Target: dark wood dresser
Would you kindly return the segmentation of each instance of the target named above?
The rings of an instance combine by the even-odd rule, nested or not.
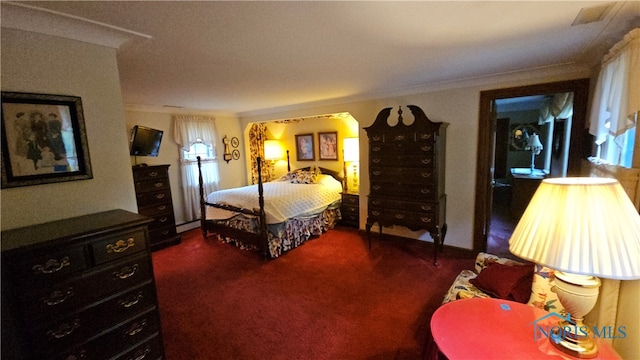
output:
[[[359,194],[352,192],[342,192],[341,220],[340,223],[343,225],[351,227],[359,228]]]
[[[105,212],[36,225],[2,232],[2,359],[160,359],[164,357],[154,277],[149,247],[147,226],[152,219],[122,210],[114,210]]]
[[[446,217],[445,170],[445,144],[447,123],[437,123],[430,121],[419,106],[408,105],[415,120],[407,124],[402,116],[402,108],[399,108],[397,122],[389,118],[392,108],[386,108],[379,112],[374,123],[365,129],[369,139],[369,167],[370,193],[368,199],[368,212],[366,231],[370,241],[370,229],[377,222],[382,236],[382,227],[395,225],[406,227],[413,231],[424,230],[429,232],[434,242],[434,264],[438,265],[437,254],[442,247],[447,230]]]
[[[152,251],[171,245],[180,243],[181,237],[177,234],[168,171],[169,165],[158,165],[156,166],[133,166],[133,172],[138,209],[140,214],[153,218],[153,222],[149,226],[149,231],[151,247]]]

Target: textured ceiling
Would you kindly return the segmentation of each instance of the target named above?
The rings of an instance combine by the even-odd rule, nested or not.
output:
[[[126,43],[118,49],[118,63],[125,105],[168,106],[249,114],[309,103],[326,103],[375,97],[395,92],[408,91],[500,74],[569,67],[587,69],[593,66],[593,53],[601,54],[638,23],[640,17],[639,2],[613,2],[603,21],[571,26],[581,9],[609,3],[605,1],[522,1],[500,2],[471,1],[349,2],[287,1],[283,2],[205,1],[188,2],[180,1],[47,1],[28,4],[108,24],[150,36],[150,38]]]

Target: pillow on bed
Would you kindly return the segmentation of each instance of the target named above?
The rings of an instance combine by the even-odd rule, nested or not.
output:
[[[308,170],[299,169],[288,173],[281,178],[280,177],[280,181],[288,181],[292,183],[299,184],[313,184],[317,183],[320,172],[316,168],[312,168]]]

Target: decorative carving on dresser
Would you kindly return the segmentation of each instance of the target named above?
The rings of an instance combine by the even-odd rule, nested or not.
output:
[[[153,219],[123,210],[114,210],[72,218],[2,232],[2,359],[78,359],[115,360],[134,359],[144,352],[148,359],[158,360],[164,357],[154,275],[151,258],[147,226]]]
[[[445,144],[447,123],[430,121],[420,107],[413,105],[407,105],[415,120],[407,124],[402,115],[402,107],[398,111],[398,122],[389,123],[389,118],[392,108],[386,108],[380,111],[372,125],[364,129],[367,133],[369,140],[369,167],[370,193],[368,199],[368,212],[366,231],[371,246],[370,232],[373,225],[378,222],[380,236],[382,236],[382,226],[405,226],[413,231],[424,230],[429,231],[434,243],[434,264],[438,266],[437,253],[442,250],[447,228],[446,220],[445,167]]]
[[[138,209],[140,214],[153,218],[154,220],[149,226],[149,232],[151,247],[152,251],[180,243],[181,237],[176,231],[176,227],[170,186],[168,169],[170,165],[157,165],[153,166],[133,166],[133,172]]]

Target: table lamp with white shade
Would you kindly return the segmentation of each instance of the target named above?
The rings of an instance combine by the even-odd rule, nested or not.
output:
[[[351,163],[353,168],[352,183],[352,191],[357,191],[358,186],[357,171],[358,164],[359,160],[359,138],[345,138],[343,141],[343,151],[344,171],[345,179],[347,179],[346,163]],[[346,180],[345,182],[345,190],[348,190],[348,182]]]
[[[278,140],[264,140],[264,159],[270,163],[270,179],[275,172],[275,161],[282,159],[282,148]]]
[[[525,149],[531,151],[531,162],[530,166],[531,174],[534,174],[535,166],[535,156],[540,154],[543,149],[543,146],[539,138],[538,134],[533,133],[528,139]]]
[[[540,265],[544,265],[555,270],[555,284],[552,290],[557,293],[559,300],[570,316],[571,323],[561,322],[549,339],[555,347],[568,354],[583,358],[597,357],[598,348],[588,327],[583,324],[584,316],[590,312],[598,299],[600,283],[598,277],[623,280],[640,279],[640,215],[621,185],[614,179],[584,177],[580,178],[556,178],[543,180],[530,202],[509,241],[509,250],[515,255]]]

